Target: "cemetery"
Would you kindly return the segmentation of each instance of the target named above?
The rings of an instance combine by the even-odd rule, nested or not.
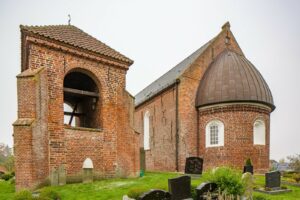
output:
[[[297,199],[300,195],[300,187],[291,185],[282,184],[283,180],[288,181],[287,177],[283,177],[279,171],[273,171],[262,174],[252,174],[248,172],[243,173],[242,169],[236,169],[228,167],[218,167],[211,170],[202,171],[202,166],[205,161],[201,158],[192,157],[186,159],[185,173],[171,172],[146,172],[138,178],[121,178],[98,180],[93,180],[93,172],[87,162],[82,174],[82,183],[66,184],[65,186],[66,177],[57,176],[57,182],[51,186],[39,188],[33,192],[33,198],[31,192],[27,190],[23,190],[15,193],[14,184],[14,179],[6,181],[0,180],[0,199],[43,199],[45,195],[51,199],[82,199],[89,198],[93,199],[146,200],[177,200],[188,199],[190,200],[223,199]],[[59,174],[62,169],[61,167],[56,173]]]

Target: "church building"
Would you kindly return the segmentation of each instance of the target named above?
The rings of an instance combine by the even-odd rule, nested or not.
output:
[[[223,25],[220,33],[144,89],[135,96],[135,130],[140,133],[140,146],[144,155],[144,163],[146,170],[155,171],[184,171],[186,157],[196,156],[202,157],[204,161],[204,169],[225,165],[231,166],[242,169],[247,158],[251,158],[255,172],[266,172],[269,168],[270,138],[270,114],[275,108],[271,92],[265,80],[253,64],[247,59],[230,29],[229,22]]]

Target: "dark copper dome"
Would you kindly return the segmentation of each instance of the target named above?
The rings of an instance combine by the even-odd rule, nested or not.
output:
[[[200,107],[210,105],[222,103],[239,102],[251,102],[263,104],[269,106],[273,111],[275,108],[271,92],[267,84],[259,72],[250,61],[243,56],[229,50],[225,50],[211,63],[204,75],[202,79],[198,88],[196,100],[196,107]]]

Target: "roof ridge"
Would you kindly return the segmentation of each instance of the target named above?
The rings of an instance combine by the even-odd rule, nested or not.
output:
[[[142,90],[135,95],[135,106],[137,106],[141,104],[149,99],[175,83],[178,78],[179,77],[183,74],[188,67],[192,65],[197,58],[206,50],[215,39],[217,36],[207,42],[188,56],[181,61],[176,65],[162,75],[147,86]]]
[[[101,41],[95,37],[87,33],[81,29],[74,25],[67,25],[62,24],[58,25],[20,25],[20,29],[34,34],[66,44],[83,49],[106,56],[125,62],[131,65],[133,62],[131,59],[122,54],[118,51],[106,44]],[[66,34],[71,37],[66,37],[65,34]],[[64,34],[60,34],[63,32]]]

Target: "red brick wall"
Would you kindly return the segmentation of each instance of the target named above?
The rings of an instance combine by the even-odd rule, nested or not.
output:
[[[26,39],[28,46],[21,51],[27,51],[21,56],[28,56],[22,66],[23,70],[18,79],[18,119],[15,124],[14,137],[16,156],[17,189],[24,187],[33,187],[39,182],[46,179],[52,170],[62,164],[66,166],[68,175],[81,173],[83,161],[88,157],[92,159],[97,173],[106,177],[117,176],[135,176],[139,173],[138,138],[132,127],[133,115],[129,115],[133,110],[133,100],[125,90],[126,69],[121,62],[119,66],[114,66],[114,61],[101,62],[93,55],[89,56],[78,49],[73,49],[36,37],[29,36],[21,38]],[[78,71],[91,77],[98,86],[100,96],[96,108],[99,114],[94,116],[95,124],[100,124],[99,129],[95,130],[82,129],[78,130],[65,128],[63,106],[64,101],[63,88],[63,83],[66,73]],[[30,118],[35,122],[30,129],[22,124],[24,118]],[[23,158],[26,154],[28,158],[28,163],[31,162],[32,166],[27,165],[22,171],[19,166],[23,166]],[[22,133],[26,130],[28,137],[26,144],[22,145]],[[25,184],[24,180],[29,176],[33,177]]]
[[[242,52],[237,43],[231,31],[224,29],[214,40],[212,43],[202,54],[183,74],[180,78],[179,91],[179,171],[184,171],[185,161],[186,157],[197,156],[197,112],[195,108],[195,102],[197,90],[200,82],[206,70],[215,57],[220,53],[226,48],[233,50],[242,54]],[[225,39],[226,35],[230,37],[230,45],[225,46]]]
[[[200,110],[199,115],[200,145],[200,156],[204,158],[204,169],[211,168],[217,166],[226,165],[233,166],[241,170],[243,167],[247,158],[251,158],[255,172],[266,172],[269,168],[269,157],[270,135],[270,109],[255,105],[240,104],[242,105],[231,105],[215,106],[211,108],[204,108]],[[205,126],[212,120],[218,120],[224,123],[224,147],[205,147]],[[253,125],[256,119],[260,119],[264,121],[266,126],[266,145],[253,145]]]
[[[16,185],[17,189],[25,187],[29,187],[43,181],[48,175],[48,150],[47,146],[48,142],[47,133],[47,102],[45,98],[47,95],[47,82],[42,80],[47,80],[46,74],[44,68],[40,68],[39,70],[27,71],[18,76],[18,112],[19,119],[14,124],[14,143],[15,153]]]
[[[175,149],[176,119],[175,115],[176,103],[176,92],[174,86],[160,95],[154,98],[150,101],[137,108],[135,112],[135,124],[136,130],[140,133],[140,147],[143,147],[144,139],[143,141],[144,135],[143,119],[146,111],[150,111],[150,150],[146,150],[145,154],[146,158],[146,170],[153,171],[176,171],[175,158]]]

